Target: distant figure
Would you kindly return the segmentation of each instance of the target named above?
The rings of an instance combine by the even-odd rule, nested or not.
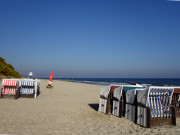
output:
[[[29,72],[28,78],[32,78],[33,74],[33,72]]]
[[[47,88],[53,88],[52,84],[53,72],[51,72],[48,85]]]

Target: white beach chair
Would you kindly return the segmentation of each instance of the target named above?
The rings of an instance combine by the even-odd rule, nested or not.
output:
[[[127,91],[128,90],[132,90],[137,88],[142,89],[143,87],[143,86],[136,84],[138,85],[116,85],[112,84],[110,85],[105,87],[101,89],[100,94],[100,100],[99,107],[99,111],[107,114],[109,113],[119,117],[124,116],[125,112],[125,94]]]
[[[21,98],[23,96],[29,97],[27,96],[34,96],[32,97],[36,98],[39,90],[39,87],[40,81],[31,79],[24,79],[20,81],[20,94]]]
[[[125,118],[126,118],[136,123],[136,119],[138,118],[136,118],[137,112],[137,93],[145,89],[135,89],[133,90],[128,90],[126,94],[126,105]]]
[[[100,98],[99,107],[98,111],[105,113],[107,113],[107,102],[109,94],[110,88],[110,86],[105,86],[107,87],[102,88],[100,92]]]
[[[122,104],[122,99],[123,101],[122,96],[122,87],[118,87],[114,89],[113,98],[113,109],[112,114],[116,116],[121,116],[122,114],[122,106],[121,108]]]

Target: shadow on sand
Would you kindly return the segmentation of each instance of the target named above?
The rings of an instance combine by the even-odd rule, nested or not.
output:
[[[100,104],[88,104],[90,107],[96,111],[98,111],[99,105]]]

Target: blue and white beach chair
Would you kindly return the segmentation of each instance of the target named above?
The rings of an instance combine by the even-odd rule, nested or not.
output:
[[[170,106],[174,89],[173,87],[164,87],[152,86],[143,91],[140,91],[137,95],[137,103],[138,107],[137,114],[137,124],[141,125],[145,127],[149,127],[153,126],[166,124],[170,121],[169,125],[170,124],[174,124],[174,113],[171,109]],[[173,107],[172,109],[174,110]]]
[[[20,88],[21,86],[20,92],[20,96],[27,95],[25,96],[31,95],[35,98],[36,98],[39,90],[39,83],[40,85],[39,81],[35,80],[29,79],[27,80],[21,80],[20,83]]]

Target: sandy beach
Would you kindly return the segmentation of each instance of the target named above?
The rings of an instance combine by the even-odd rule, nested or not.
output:
[[[166,134],[179,135],[180,133],[180,118],[177,118],[177,126],[170,126],[151,128],[143,128],[124,118],[120,118],[110,115],[106,115],[97,111],[99,102],[99,94],[100,90],[103,86],[70,82],[54,80],[53,84],[54,88],[52,89],[47,89],[46,86],[49,80],[41,80],[40,90],[41,92],[39,96],[35,99],[31,98],[19,98],[18,100],[10,99],[6,98],[0,99],[0,134],[29,135],[49,134],[54,135],[78,135],[82,134],[99,135],[111,134],[116,135],[123,134],[138,134],[136,135],[145,134],[149,134],[156,135],[162,134],[162,135]]]

